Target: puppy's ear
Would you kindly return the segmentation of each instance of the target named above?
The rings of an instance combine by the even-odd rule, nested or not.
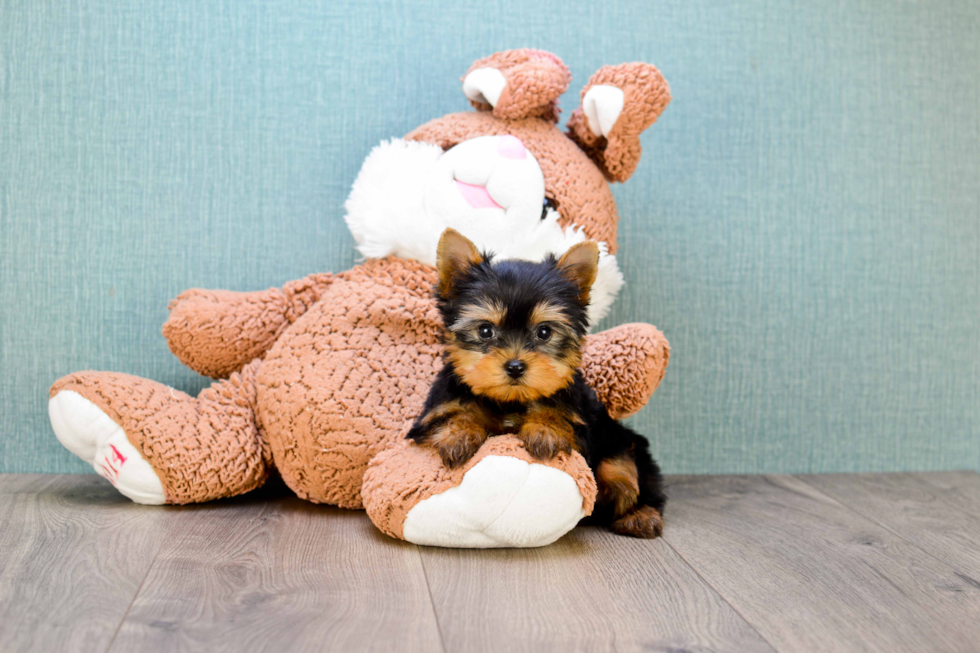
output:
[[[584,303],[588,303],[591,288],[596,278],[599,260],[599,250],[596,241],[587,241],[576,244],[560,258],[557,264],[558,269],[567,277],[576,283],[579,289],[580,300]]]
[[[459,275],[467,270],[472,266],[483,262],[483,258],[474,244],[456,230],[448,228],[441,235],[437,249],[438,291],[440,295],[447,296],[451,294],[455,281]]]

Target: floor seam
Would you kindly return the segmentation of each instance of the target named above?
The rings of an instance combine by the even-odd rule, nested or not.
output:
[[[944,489],[931,483],[921,475],[928,475],[930,472],[906,472],[906,474],[920,484],[925,485],[936,492],[936,498],[947,506],[963,514],[976,518],[980,518],[980,513],[964,508],[949,501],[944,494]],[[965,470],[975,474],[972,470]]]
[[[119,623],[105,649],[106,653],[109,653],[119,633],[142,590],[142,589],[160,556],[163,546],[161,545],[148,566],[145,574],[136,590]]]
[[[433,616],[439,637],[441,646],[444,653],[448,653],[448,649],[445,642],[444,636],[432,593],[431,586],[429,582],[427,571],[421,546],[413,544],[417,552],[422,569],[427,591],[430,601],[430,605],[433,611]]]
[[[702,580],[725,604],[729,606],[738,617],[769,646],[772,651],[779,653],[779,649],[770,642],[758,629],[755,624],[739,611],[723,593],[716,587],[689,561],[685,557],[664,535],[660,537],[678,556],[698,578]]]

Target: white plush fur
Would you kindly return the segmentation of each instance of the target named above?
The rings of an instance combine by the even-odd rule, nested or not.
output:
[[[499,70],[492,68],[480,68],[469,73],[465,78],[463,84],[463,91],[467,98],[474,101],[486,103],[495,107],[506,85],[506,80]]]
[[[128,440],[122,428],[111,418],[93,403],[74,391],[63,390],[49,400],[49,417],[57,438],[67,449],[92,466],[97,473],[111,482],[119,492],[136,503],[158,505],[165,503],[165,494],[158,476],[151,466]]]
[[[574,527],[584,516],[581,494],[573,478],[563,471],[544,465],[505,456],[487,456],[466,473],[460,485],[422,501],[410,510],[404,522],[403,533],[406,540],[415,544],[463,548],[536,547],[550,544]]]
[[[621,113],[624,106],[625,94],[620,88],[609,85],[598,85],[589,89],[582,101],[582,107],[587,119],[588,126],[595,135],[605,137],[611,132]]]
[[[541,219],[545,185],[539,167],[529,151],[525,159],[515,160],[498,156],[494,145],[496,137],[481,137],[464,142],[445,152],[436,145],[398,139],[381,142],[366,158],[346,203],[346,220],[361,253],[366,257],[377,258],[393,255],[434,264],[439,237],[447,227],[453,227],[475,243],[481,250],[493,252],[497,257],[541,261],[549,252],[559,256],[575,244],[588,239],[580,227],[562,228],[554,210]],[[605,243],[600,243],[600,261],[598,275],[592,290],[589,311],[590,324],[595,324],[606,315],[624,281],[614,256],[609,254]],[[466,204],[455,185],[454,179],[486,186],[491,195],[503,208],[474,209]]]

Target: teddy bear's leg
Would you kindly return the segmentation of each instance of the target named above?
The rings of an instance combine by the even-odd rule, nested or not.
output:
[[[253,361],[239,372],[201,392],[197,399],[157,382],[124,374],[91,372],[76,373],[59,379],[50,390],[49,413],[53,429],[64,446],[88,463],[127,497],[141,504],[179,504],[194,503],[244,493],[261,485],[267,477],[272,461],[257,424],[255,377],[260,361]]]
[[[514,435],[489,438],[476,454],[461,468],[450,470],[444,467],[434,450],[405,442],[379,454],[370,463],[361,488],[365,508],[374,524],[388,535],[418,544],[462,548],[535,547],[550,544],[572,529],[584,517],[591,514],[596,495],[594,477],[581,455],[559,453],[554,459],[539,461],[530,456]]]

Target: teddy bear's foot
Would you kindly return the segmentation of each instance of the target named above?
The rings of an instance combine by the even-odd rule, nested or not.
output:
[[[56,436],[68,449],[93,466],[98,473],[112,482],[124,495],[139,503],[189,504],[237,495],[259,487],[267,478],[272,458],[258,430],[255,413],[256,375],[261,361],[254,361],[240,371],[202,391],[196,398],[158,382],[124,374],[105,372],[80,372],[58,379],[49,391],[49,414]]]
[[[120,493],[137,503],[153,505],[165,504],[166,498],[161,481],[152,467],[129,441],[123,429],[104,412],[83,396],[71,390],[62,390],[49,399],[49,415],[53,429],[59,441],[70,451],[94,468],[97,473],[111,482]]]
[[[460,469],[450,470],[443,467],[437,454],[429,448],[409,445],[383,452],[372,461],[364,479],[362,494],[369,516],[380,529],[390,535],[418,544],[461,548],[534,547],[550,544],[572,529],[585,516],[591,513],[595,495],[594,480],[584,460],[576,453],[559,455],[549,461],[537,461],[524,450],[515,436],[491,437],[470,461]]]
[[[472,548],[511,547],[534,547],[550,544],[570,530],[584,517],[582,496],[572,477],[558,469],[506,456],[487,456],[471,468],[458,486],[420,502],[407,513],[403,529],[405,539],[416,544]]]

